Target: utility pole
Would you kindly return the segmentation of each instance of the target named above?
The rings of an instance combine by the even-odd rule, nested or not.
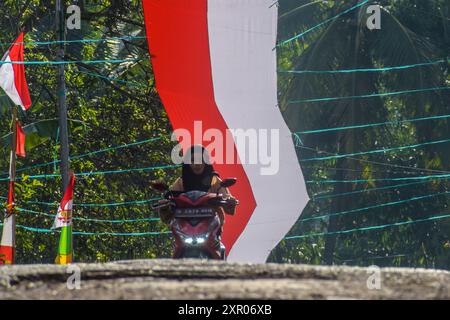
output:
[[[68,127],[67,113],[66,94],[65,71],[65,63],[58,64],[57,78],[58,86],[57,90],[59,118],[59,134],[61,147],[60,152],[61,167],[60,170],[62,178],[62,191],[63,195],[66,187],[67,187],[69,180],[69,150]],[[59,42],[57,54],[57,61],[64,61],[65,57],[65,45],[63,41],[65,40],[65,23],[63,5],[63,0],[56,0],[56,31],[57,39]]]
[[[62,195],[64,195],[69,182],[69,150],[68,127],[68,122],[66,96],[65,67],[64,63],[58,64],[57,79],[58,84],[57,87],[59,122],[60,154],[61,166],[60,170],[62,178]],[[63,0],[56,0],[56,30],[57,40],[59,41],[57,55],[57,61],[62,62],[65,60],[65,35],[66,25],[63,4],[64,6]],[[70,254],[68,254],[69,258],[62,261],[60,260],[60,256],[58,253],[57,262],[59,264],[63,264],[72,263],[73,259],[73,240],[72,225],[66,232],[62,232],[59,241],[59,248],[67,246],[67,243],[70,243]]]

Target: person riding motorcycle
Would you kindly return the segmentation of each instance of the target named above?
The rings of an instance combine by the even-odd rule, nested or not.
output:
[[[233,203],[238,202],[231,194],[228,188],[221,187],[221,180],[218,173],[214,171],[213,165],[210,163],[208,151],[202,145],[192,145],[186,152],[183,159],[182,170],[182,174],[169,188],[170,191],[186,192],[191,191],[201,191],[222,194],[223,198],[229,200],[233,212],[234,208]],[[158,210],[162,221],[169,225],[173,217],[173,213],[170,207],[164,207]],[[219,208],[218,214],[221,224],[221,232],[225,221],[225,213],[223,209]],[[168,203],[166,199],[160,200],[160,204]]]

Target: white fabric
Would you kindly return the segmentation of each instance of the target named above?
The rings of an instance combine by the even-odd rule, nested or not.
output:
[[[0,86],[11,99],[15,105],[23,106],[23,104],[19,94],[15,85],[14,71],[12,63],[6,63],[1,65],[0,66]],[[4,60],[6,62],[11,62],[10,56],[6,53]]]
[[[61,205],[58,207],[58,211],[53,224],[52,229],[65,227],[68,226],[72,225],[72,218],[73,202],[74,201],[70,200],[65,204],[64,211],[62,210]]]
[[[1,241],[1,246],[14,247],[14,232],[15,218],[15,214],[13,214],[4,218],[3,225],[3,229]]]
[[[265,166],[258,164],[242,164],[252,186],[257,206],[245,229],[236,242],[228,256],[228,261],[253,262],[265,262],[271,251],[290,229],[296,221],[309,200],[290,132],[277,106],[277,82],[275,45],[277,32],[277,7],[272,5],[274,0],[208,0],[208,26],[214,93],[217,105],[229,129],[279,129],[279,152],[280,156],[279,171],[276,175],[261,175],[260,169]]]
[[[14,231],[15,227],[15,214],[13,214],[4,218],[3,224],[3,228],[1,241],[0,245],[5,246],[14,247],[15,237]],[[10,153],[10,164],[13,162],[14,153],[12,150]],[[11,165],[10,165],[9,172],[10,178],[13,174],[13,169]]]

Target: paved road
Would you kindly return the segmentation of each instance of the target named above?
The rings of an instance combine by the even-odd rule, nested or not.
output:
[[[192,260],[179,261],[169,260],[136,260],[97,264],[77,264],[81,271],[81,288],[77,290],[68,290],[66,281],[72,274],[67,272],[67,266],[47,265],[0,266],[0,300],[7,299],[450,299],[450,272],[438,270],[410,269],[393,268],[381,269],[381,289],[369,290],[367,286],[368,277],[374,274],[365,268],[297,265],[265,264],[256,265]]]

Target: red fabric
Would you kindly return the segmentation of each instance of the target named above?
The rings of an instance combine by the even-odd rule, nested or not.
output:
[[[25,157],[26,156],[25,147],[25,138],[26,136],[19,122],[17,120],[16,125],[16,155],[21,157]]]
[[[202,121],[203,132],[208,129],[213,128],[220,130],[225,138],[227,126],[217,107],[214,97],[209,46],[207,20],[207,0],[188,1],[184,0],[143,0],[143,4],[148,41],[152,57],[152,65],[155,76],[157,89],[171,122],[173,129],[183,128],[188,130],[193,137],[194,121]],[[256,206],[256,202],[248,178],[241,164],[214,164],[215,170],[219,172],[222,178],[235,177],[239,180],[230,190],[233,195],[241,201],[234,216],[227,216],[224,228],[223,241],[229,251],[244,229]],[[181,141],[184,151],[188,146],[186,142]],[[203,143],[197,140],[193,143]],[[233,153],[237,154],[235,146]]]
[[[14,189],[15,185],[14,181],[9,181],[9,187],[7,203],[7,211],[8,215],[13,213],[14,205]]]
[[[0,265],[5,264],[13,264],[14,262],[14,248],[9,246],[0,246]]]
[[[69,201],[73,200],[73,196],[75,179],[75,175],[73,174],[71,174],[69,182],[67,187],[66,188],[63,198],[60,204],[61,209],[65,211],[66,205]]]
[[[27,110],[31,104],[31,100],[26,79],[25,68],[25,64],[13,64],[14,76],[15,86],[22,101],[24,109]],[[24,48],[23,41],[24,33],[22,32],[11,47],[9,51],[9,54],[11,61],[24,62]]]

